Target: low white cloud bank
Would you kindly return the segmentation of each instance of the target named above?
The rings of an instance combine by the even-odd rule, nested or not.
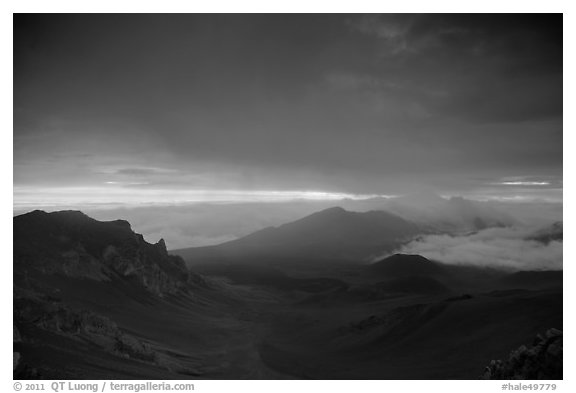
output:
[[[467,236],[433,235],[426,236],[412,242],[401,249],[400,253],[419,254],[429,259],[449,264],[501,267],[517,270],[555,270],[562,269],[563,255],[562,241],[552,241],[546,244],[529,238],[538,230],[532,227],[513,228],[489,228]]]

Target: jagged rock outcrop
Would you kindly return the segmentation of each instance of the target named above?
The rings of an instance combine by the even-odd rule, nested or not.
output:
[[[537,335],[533,343],[530,347],[523,345],[516,350],[512,351],[507,360],[492,360],[489,366],[487,366],[481,379],[495,379],[499,380],[508,379],[531,380],[554,380],[563,378],[563,335],[562,331],[552,328],[547,331],[544,336]]]
[[[15,284],[23,284],[35,273],[44,274],[56,274],[76,278],[85,278],[101,281],[109,281],[118,278],[124,278],[137,282],[156,295],[162,296],[189,289],[191,283],[201,283],[202,279],[188,270],[180,257],[167,254],[164,239],[153,245],[145,241],[142,235],[133,232],[129,223],[123,220],[104,222],[97,221],[78,211],[65,211],[49,213],[41,211],[35,211],[14,218],[14,256]]]

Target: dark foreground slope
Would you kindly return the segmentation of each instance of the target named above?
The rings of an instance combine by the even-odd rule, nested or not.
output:
[[[325,301],[287,313],[276,321],[273,333],[261,348],[261,355],[267,365],[280,372],[290,373],[301,378],[342,379],[477,379],[482,373],[484,368],[492,359],[505,358],[510,351],[531,340],[536,334],[545,332],[550,326],[562,326],[562,295],[560,290],[476,294],[469,296],[421,295],[394,297],[359,303],[341,303]]]
[[[394,256],[370,267],[353,264],[336,268],[311,264],[309,271],[281,269],[260,264],[243,266],[216,263],[203,268],[201,276],[186,269],[181,258],[167,254],[163,243],[149,244],[124,221],[98,222],[78,212],[32,213],[14,218],[14,378],[91,379],[292,379],[447,379],[478,378],[492,359],[503,359],[516,348],[549,329],[562,327],[562,298],[561,273],[529,272],[527,278],[498,273],[482,274],[482,285],[472,288],[468,285],[480,272],[455,270],[419,256]]]

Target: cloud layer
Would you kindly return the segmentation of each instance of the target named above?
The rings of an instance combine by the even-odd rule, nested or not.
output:
[[[431,235],[412,242],[405,246],[400,252],[405,253],[422,255],[427,258],[449,264],[500,267],[508,268],[514,270],[553,270],[562,269],[563,259],[563,244],[559,241],[553,241],[547,244],[533,240],[527,240],[538,230],[533,227],[517,227],[515,228],[489,228],[467,236]]]

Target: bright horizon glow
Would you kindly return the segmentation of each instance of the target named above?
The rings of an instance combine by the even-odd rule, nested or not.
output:
[[[278,203],[297,201],[338,201],[351,200],[358,201],[376,198],[398,198],[401,194],[361,194],[312,190],[244,190],[192,189],[156,189],[125,186],[108,182],[105,186],[59,187],[15,186],[13,190],[13,211],[17,213],[38,209],[49,210],[104,210],[118,208],[133,208],[151,206],[180,206],[190,204]],[[480,190],[476,193],[460,193],[442,194],[441,197],[448,199],[453,196],[462,196],[468,199],[480,201],[494,201],[523,203],[534,202],[562,203],[562,188],[550,190],[544,194],[533,191],[528,193],[517,190],[512,193],[501,193],[496,190]]]
[[[550,185],[550,182],[540,181],[541,182],[535,181],[506,181],[504,182],[497,183],[495,184],[505,185],[526,186],[543,186]]]
[[[119,187],[110,184],[106,187],[45,187],[15,186],[13,192],[14,197],[13,204],[13,210],[26,210],[38,208],[59,208],[63,209],[80,208],[103,209],[119,207],[134,207],[156,205],[176,205],[196,203],[229,203],[284,202],[301,200],[316,201],[359,200],[369,199],[379,197],[388,198],[394,195],[367,194],[358,194],[312,190],[209,190],[165,189],[142,189]]]

